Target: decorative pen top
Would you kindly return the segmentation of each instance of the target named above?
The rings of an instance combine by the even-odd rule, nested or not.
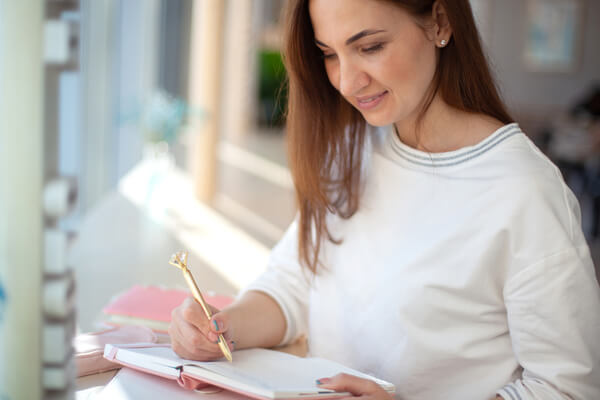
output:
[[[179,252],[174,253],[168,263],[183,270],[187,270],[187,261],[188,253],[183,251],[179,251]]]

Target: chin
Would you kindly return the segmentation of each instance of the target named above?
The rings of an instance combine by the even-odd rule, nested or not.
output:
[[[393,118],[375,115],[367,113],[361,113],[361,114],[367,123],[372,126],[377,127],[384,127],[390,125],[394,122]]]

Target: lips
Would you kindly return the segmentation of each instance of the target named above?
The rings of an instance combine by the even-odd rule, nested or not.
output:
[[[367,96],[363,96],[359,98],[357,98],[358,107],[362,109],[370,109],[376,107],[384,98],[388,92],[387,90],[378,94]]]

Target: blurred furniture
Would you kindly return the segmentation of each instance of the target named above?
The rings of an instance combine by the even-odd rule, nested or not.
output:
[[[570,110],[568,114],[560,116],[552,121],[551,127],[547,133],[547,152],[560,169],[567,183],[579,198],[582,203],[590,208],[591,223],[586,233],[593,238],[599,238],[600,232],[600,86],[597,86]]]

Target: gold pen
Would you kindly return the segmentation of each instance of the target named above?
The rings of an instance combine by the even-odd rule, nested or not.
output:
[[[212,317],[211,313],[187,265],[187,252],[178,252],[173,255],[168,263],[181,269],[185,279],[196,301],[199,303],[210,322]],[[218,344],[226,359],[231,362],[232,360],[232,355],[223,335],[219,333],[218,338]]]

